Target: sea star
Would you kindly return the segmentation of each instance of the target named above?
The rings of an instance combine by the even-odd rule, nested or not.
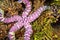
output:
[[[3,18],[3,20],[1,20],[5,23],[9,23],[12,22],[17,21],[11,29],[10,28],[9,34],[10,35],[8,35],[10,40],[15,40],[15,32],[20,29],[20,28],[24,26],[25,30],[26,30],[24,36],[24,40],[30,40],[30,37],[33,32],[32,28],[33,27],[29,24],[38,18],[40,16],[41,12],[42,12],[47,9],[47,6],[43,6],[38,9],[32,14],[28,16],[27,16],[30,11],[31,11],[31,7],[29,6],[31,6],[29,1],[28,3],[28,0],[25,1],[25,0],[24,1],[24,4],[25,2],[27,6],[26,7],[26,8],[23,13],[22,16],[16,15],[13,16],[9,18]]]
[[[29,0],[22,0],[23,3],[26,4],[26,8],[22,14],[22,18],[20,16],[16,15],[10,18],[4,18],[4,21],[2,20],[1,21],[5,22],[5,23],[10,23],[10,22],[18,21],[16,24],[14,24],[14,26],[10,29],[10,32],[9,32],[9,38],[10,40],[15,40],[15,38],[13,36],[11,36],[12,34],[11,33],[14,33],[12,32],[13,31],[15,32],[17,30],[20,29],[20,27],[17,28],[17,27],[14,27],[17,26],[17,24],[21,24],[19,26],[21,25],[21,28],[23,25],[22,25],[22,21],[20,22],[20,20],[22,20],[23,17],[23,21],[28,14],[31,11],[31,5],[30,3]],[[18,2],[20,3],[20,0]],[[25,39],[26,39],[26,36]],[[15,18],[17,18],[15,19]],[[10,19],[12,19],[10,20]],[[14,29],[12,30],[12,29]],[[15,30],[15,29],[17,29]],[[25,35],[27,35],[25,34]],[[8,21],[7,21],[8,20]],[[19,23],[20,22],[20,23]],[[30,28],[30,27],[29,27]],[[31,31],[31,30],[30,30]],[[27,31],[28,32],[28,31]]]

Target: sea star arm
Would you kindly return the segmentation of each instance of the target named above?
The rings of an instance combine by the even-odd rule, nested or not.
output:
[[[30,4],[29,0],[22,0],[24,4],[25,2],[26,6],[26,7],[22,14],[22,16],[23,18],[27,16],[31,10],[31,2]]]
[[[8,23],[21,20],[22,18],[18,15],[11,16],[10,18],[4,18],[4,12],[1,8],[0,10],[0,21],[6,23]]]
[[[27,19],[28,19],[29,22],[31,22],[38,18],[41,14],[41,13],[47,9],[47,6],[43,6],[41,7],[34,12],[33,14],[29,15]]]
[[[9,18],[3,18],[2,22],[6,23],[10,23],[16,21],[20,20],[19,21],[23,18],[19,17],[21,16],[15,15]]]
[[[24,40],[30,40],[31,34],[33,33],[32,29],[32,25],[31,27],[30,23],[24,25],[25,31],[24,36]]]
[[[9,32],[8,36],[10,40],[15,40],[15,32],[21,28],[23,27],[22,21],[20,22],[16,22],[18,23],[14,24],[14,27],[13,25]]]

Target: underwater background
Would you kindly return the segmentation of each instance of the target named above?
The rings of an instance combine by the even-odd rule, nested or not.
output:
[[[31,23],[33,31],[33,34],[31,36],[31,40],[60,40],[60,0],[30,0],[32,7],[32,11],[29,13],[31,14],[42,5],[46,5],[52,7],[50,9],[43,12],[42,13],[39,17],[40,18],[38,18],[33,22]],[[0,8],[4,10],[4,17],[10,17],[16,14],[14,13],[17,12],[18,12],[18,15],[21,15],[25,7],[25,6],[22,2],[20,5],[17,1],[19,0],[0,0]],[[9,40],[8,35],[8,33],[10,29],[14,24],[15,22],[7,24],[2,22],[0,22],[0,40]],[[16,40],[23,40],[24,36],[23,38],[25,30],[24,28],[19,29],[21,30],[16,31]],[[44,3],[44,1],[45,1],[45,2]],[[10,6],[10,4],[11,4],[11,5]],[[14,5],[13,6],[13,4],[14,4]],[[55,10],[55,11],[54,12],[54,10]]]

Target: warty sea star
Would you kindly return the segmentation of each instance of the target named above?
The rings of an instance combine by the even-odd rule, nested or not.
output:
[[[5,23],[9,23],[12,22],[17,21],[14,25],[14,27],[13,25],[9,32],[9,35],[8,36],[10,40],[15,40],[15,32],[20,29],[20,28],[24,26],[25,29],[24,40],[30,40],[30,37],[33,32],[32,28],[33,27],[29,24],[35,20],[39,17],[41,13],[47,9],[47,6],[43,6],[38,9],[32,14],[28,16],[27,17],[28,14],[31,10],[31,6],[29,1],[28,0],[24,0],[25,5],[26,3],[26,8],[22,14],[22,16],[16,15],[13,16],[9,18],[3,18],[1,21]]]

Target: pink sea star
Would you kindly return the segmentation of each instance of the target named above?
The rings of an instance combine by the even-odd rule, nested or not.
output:
[[[22,1],[26,4],[26,8],[22,14],[22,16],[16,15],[13,16],[9,18],[4,18],[4,20],[1,20],[5,23],[9,23],[12,22],[17,21],[14,25],[14,27],[13,25],[9,32],[9,36],[8,34],[10,40],[15,40],[15,32],[20,29],[20,28],[24,26],[25,30],[26,30],[24,36],[24,40],[30,40],[30,37],[33,32],[32,27],[30,24],[32,22],[40,16],[41,12],[42,12],[47,9],[47,6],[43,6],[38,9],[32,14],[28,16],[27,17],[28,14],[31,10],[31,6],[29,1],[27,0]]]

